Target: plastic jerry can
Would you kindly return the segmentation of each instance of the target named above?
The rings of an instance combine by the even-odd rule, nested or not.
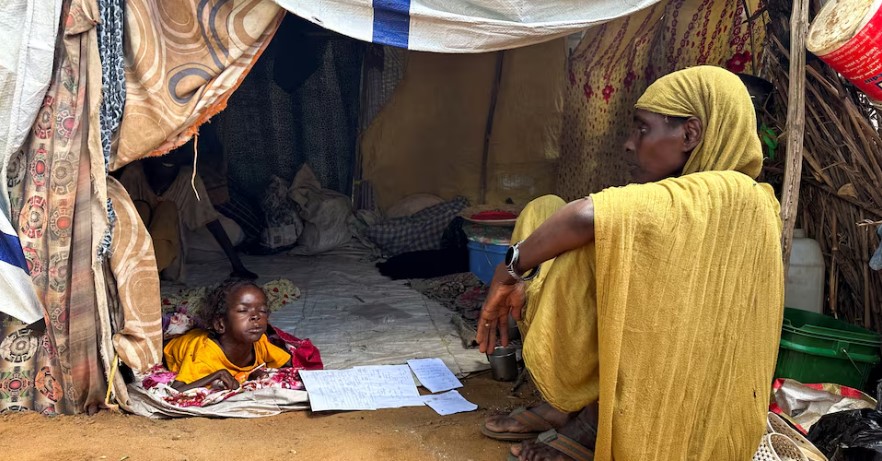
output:
[[[825,280],[825,265],[820,246],[817,241],[806,237],[804,229],[795,229],[789,267],[785,284],[785,306],[805,310],[823,315],[823,308]]]

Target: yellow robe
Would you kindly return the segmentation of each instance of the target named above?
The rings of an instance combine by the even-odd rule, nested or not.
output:
[[[210,338],[208,332],[198,328],[194,328],[183,335],[168,342],[164,349],[166,364],[169,370],[177,373],[176,380],[189,384],[219,370],[226,369],[234,376],[241,372],[248,372],[265,362],[268,368],[279,368],[285,365],[291,358],[290,354],[269,342],[265,334],[254,344],[255,356],[255,362],[245,367],[237,366],[228,359],[218,344]]]
[[[544,398],[560,410],[576,411],[593,402],[599,402],[598,434],[595,455],[596,460],[749,460],[757,449],[765,427],[769,388],[776,359],[783,309],[783,268],[781,259],[779,206],[771,187],[754,182],[762,161],[749,97],[737,77],[719,69],[695,68],[663,78],[647,91],[644,108],[663,114],[699,116],[705,129],[705,141],[694,150],[683,176],[654,183],[610,189],[592,196],[595,209],[595,244],[566,253],[543,265],[541,276],[527,287],[524,354],[525,362]],[[565,203],[556,197],[544,197],[531,203],[520,216],[512,240],[522,240]],[[698,105],[676,99],[683,95],[699,99]],[[710,106],[726,111],[724,116],[708,112]],[[728,128],[731,136],[722,139]]]

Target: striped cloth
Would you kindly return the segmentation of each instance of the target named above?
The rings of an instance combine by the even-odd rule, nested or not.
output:
[[[0,311],[21,321],[26,324],[31,324],[43,318],[43,309],[36,296],[20,242],[15,231],[5,215],[0,212],[0,291],[3,295],[4,300],[0,305]]]
[[[541,2],[502,0],[449,0],[442,2],[426,0],[274,0],[277,4],[295,14],[323,27],[360,40],[412,50],[451,53],[477,53],[526,46],[583,31],[587,28],[634,13],[655,4],[659,0],[591,0],[548,0]]]

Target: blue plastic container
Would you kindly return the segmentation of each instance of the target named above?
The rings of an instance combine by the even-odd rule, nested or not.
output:
[[[476,275],[481,281],[488,285],[492,280],[496,267],[504,261],[505,255],[508,249],[508,245],[500,244],[487,244],[471,241],[467,244],[469,251],[469,265],[470,271]]]

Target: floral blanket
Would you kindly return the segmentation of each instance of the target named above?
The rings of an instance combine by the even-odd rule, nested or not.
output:
[[[309,409],[308,393],[304,390],[287,387],[299,382],[294,369],[282,369],[277,374],[268,376],[265,380],[246,382],[240,390],[212,392],[206,389],[196,389],[172,396],[166,384],[158,385],[152,389],[146,389],[140,381],[128,385],[129,397],[128,409],[138,415],[155,418],[188,417],[192,416],[250,418],[276,415],[282,412]]]
[[[320,352],[309,339],[300,339],[270,324],[266,333],[270,342],[288,351],[292,357],[291,368],[268,369],[266,375],[261,378],[244,382],[238,390],[213,390],[209,388],[198,388],[180,392],[170,387],[170,383],[174,381],[176,374],[159,365],[129,385],[132,410],[138,414],[153,417],[204,416],[231,417],[251,417],[271,415],[287,410],[308,408],[308,398],[299,374],[299,370],[314,370],[323,368]],[[199,311],[210,287],[202,287],[183,290],[163,297],[163,335],[165,342],[198,326]],[[267,295],[269,310],[275,311],[298,298],[301,292],[291,281],[279,278],[262,286]]]
[[[170,383],[174,380],[175,374],[158,365],[148,375],[141,380],[141,387],[156,398],[172,405],[184,408],[189,407],[203,407],[221,402],[238,395],[270,388],[286,389],[302,391],[305,387],[299,377],[299,369],[295,368],[269,369],[264,377],[244,382],[237,390],[213,390],[209,388],[196,388],[181,392],[170,387]]]
[[[308,408],[308,397],[298,373],[303,369],[311,370],[323,368],[319,350],[307,339],[302,340],[281,330],[270,326],[266,334],[270,341],[289,351],[292,356],[292,368],[268,369],[266,374],[258,379],[246,381],[237,390],[215,390],[208,388],[198,388],[180,392],[170,387],[177,374],[157,365],[146,375],[137,377],[136,381],[128,386],[131,400],[130,409],[137,414],[152,417],[208,416],[225,417],[252,417],[273,415],[285,411]]]

